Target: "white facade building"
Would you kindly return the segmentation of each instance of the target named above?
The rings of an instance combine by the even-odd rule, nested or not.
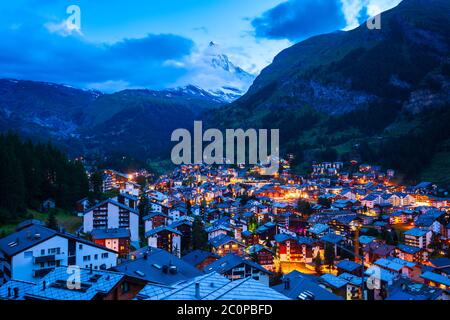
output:
[[[112,199],[109,199],[99,203],[85,212],[83,216],[83,232],[88,233],[95,229],[111,229],[122,228],[130,230],[131,241],[139,241],[139,212],[135,209],[131,208]]]
[[[58,232],[40,225],[32,224],[0,240],[0,251],[3,257],[0,263],[0,273],[5,281],[11,279],[32,282],[45,275],[56,267],[74,265],[84,268],[90,268],[98,270],[114,267],[117,263],[117,253],[111,250],[95,244],[86,240],[78,238],[70,234]]]

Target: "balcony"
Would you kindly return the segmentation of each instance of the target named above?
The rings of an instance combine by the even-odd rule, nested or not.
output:
[[[34,277],[38,278],[43,277],[53,270],[55,269],[52,267],[47,267],[49,268],[45,268],[33,270],[33,277]]]
[[[41,256],[33,257],[33,263],[35,264],[46,263],[54,261],[62,260],[65,258],[65,254],[63,253],[59,253],[61,254],[50,254]]]

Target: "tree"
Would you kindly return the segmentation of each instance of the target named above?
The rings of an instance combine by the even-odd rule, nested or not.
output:
[[[91,174],[90,179],[90,183],[92,188],[93,196],[97,198],[99,198],[102,192],[103,186],[103,180],[102,173],[98,171]]]
[[[203,223],[200,217],[196,216],[193,223],[192,230],[192,246],[194,250],[197,249],[206,250],[208,247],[208,236],[205,230],[204,231]]]
[[[334,265],[335,257],[335,253],[334,246],[331,244],[327,243],[325,245],[325,249],[324,256],[325,264],[331,269]]]
[[[314,259],[315,270],[318,275],[321,275],[322,273],[321,268],[322,264],[322,260],[319,251]]]
[[[326,208],[329,208],[331,205],[332,201],[330,199],[323,197],[319,197],[317,203],[318,204]]]
[[[190,201],[188,199],[186,202],[186,207],[187,215],[190,216],[192,215],[192,205]]]
[[[140,185],[140,187],[144,190],[145,186],[146,188],[147,183],[147,179],[146,177],[142,175],[138,175],[136,178],[136,183]]]
[[[48,218],[46,224],[47,227],[54,230],[58,230],[59,228],[58,224],[54,210],[51,210],[49,213]]]
[[[300,213],[308,216],[312,214],[313,212],[313,210],[310,203],[308,201],[301,199],[297,201],[297,209]]]

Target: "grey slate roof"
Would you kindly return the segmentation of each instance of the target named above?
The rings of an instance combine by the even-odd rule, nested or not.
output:
[[[184,261],[164,250],[155,248],[146,248],[140,251],[143,252],[134,260],[128,260],[112,269],[123,273],[131,277],[147,281],[153,283],[168,285],[178,282],[187,280],[200,275],[204,273]],[[164,272],[164,266],[170,266],[168,265],[176,266],[177,270],[175,274],[168,272]],[[145,251],[147,254],[147,258],[145,258]]]
[[[133,213],[138,214],[139,214],[139,211],[137,210],[120,203],[110,198],[96,204],[92,207],[86,210],[84,213],[85,214],[93,210],[98,207],[103,205],[107,203],[110,203],[119,207],[120,208],[125,209]]]
[[[108,229],[93,229],[91,232],[92,237],[95,239],[104,239],[123,238],[127,238],[131,237],[129,229],[123,228],[110,228]]]
[[[0,300],[23,300],[23,295],[36,285],[35,283],[18,280],[11,280],[0,286]],[[17,291],[17,297],[13,296],[15,291]]]
[[[80,280],[81,288],[79,289],[71,288],[70,285],[75,285],[71,280],[72,271],[67,267],[56,267],[54,271],[51,272],[42,279],[41,279],[37,285],[28,290],[25,296],[33,299],[50,300],[92,300],[99,294],[104,295],[108,294],[123,278],[125,274],[115,272],[100,270],[93,270],[80,268]],[[45,290],[44,287],[44,281],[45,283]]]
[[[63,238],[73,239],[79,242],[108,251],[115,253],[115,251],[86,240],[67,233],[59,232],[41,225],[31,225],[27,227],[0,239],[0,251],[6,256],[13,256],[49,239],[55,236],[65,237]]]
[[[159,300],[286,300],[289,298],[253,279],[249,278],[232,281],[217,273],[214,272],[209,274],[200,276],[190,280],[177,284],[170,289],[167,287],[150,284],[145,287],[138,295],[138,299]],[[197,282],[199,285],[199,296],[196,296],[196,292],[195,287]]]
[[[182,260],[190,264],[190,265],[195,266],[202,262],[207,258],[211,256],[216,258],[218,259],[221,257],[217,255],[208,251],[200,250],[193,250],[187,254],[182,257]]]
[[[283,277],[284,280],[289,279],[290,283],[289,287],[290,288],[286,289],[284,283],[275,286],[272,288],[292,299],[299,299],[298,296],[306,292],[312,293],[315,300],[343,300],[343,298],[332,293],[327,290],[319,285],[319,278],[314,276],[304,274],[297,271],[293,271]]]
[[[245,264],[257,269],[262,272],[268,274],[272,274],[270,272],[260,265],[254,262],[233,254],[229,254],[212,263],[205,267],[204,271],[208,273],[213,272],[217,272],[222,274],[227,272],[236,267],[242,264]]]

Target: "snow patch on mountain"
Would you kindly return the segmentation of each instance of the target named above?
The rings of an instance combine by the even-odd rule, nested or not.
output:
[[[253,82],[256,76],[235,65],[226,54],[223,53],[221,47],[214,42],[210,42],[206,48],[195,53],[182,63],[183,67],[187,69],[186,75],[182,77],[175,83],[175,87],[187,87],[192,86],[201,88],[210,94],[228,102],[234,101],[245,93]]]

